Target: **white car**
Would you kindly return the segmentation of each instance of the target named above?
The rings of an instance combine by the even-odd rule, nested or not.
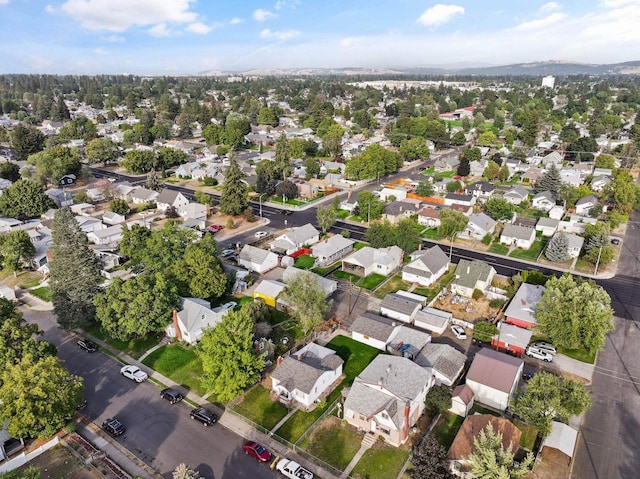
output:
[[[136,382],[140,383],[148,379],[148,374],[141,370],[137,366],[131,365],[126,365],[121,368],[120,372],[123,376]]]
[[[550,363],[553,359],[553,357],[550,353],[537,348],[536,347],[528,346],[525,351],[525,354],[530,357],[542,360]]]
[[[451,330],[456,337],[457,338],[461,340],[463,340],[467,339],[467,336],[465,331],[464,328],[458,325],[451,325]]]
[[[224,249],[221,254],[223,258],[225,258],[231,256],[235,254],[235,250],[231,249]]]
[[[269,236],[269,233],[265,231],[257,231],[254,236],[259,239],[262,238]]]
[[[554,355],[557,353],[556,347],[549,343],[541,341],[537,341],[539,342],[535,342],[530,345],[538,349],[551,354]]]

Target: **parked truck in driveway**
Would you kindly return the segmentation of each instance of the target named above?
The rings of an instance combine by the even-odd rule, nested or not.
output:
[[[288,478],[293,479],[313,479],[314,476],[312,472],[309,471],[296,462],[291,460],[286,459],[282,458],[284,459],[279,460],[276,466],[276,470],[280,472]]]

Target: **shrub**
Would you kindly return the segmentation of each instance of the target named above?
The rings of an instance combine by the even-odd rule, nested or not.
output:
[[[475,324],[473,332],[474,339],[489,343],[490,343],[493,336],[498,333],[498,328],[494,324],[487,321],[483,321]]]
[[[233,218],[229,217],[226,222],[226,228],[229,229],[233,229],[235,226]]]
[[[483,291],[477,288],[473,291],[472,295],[472,299],[477,300],[481,298],[484,294]]]
[[[347,230],[343,230],[341,233],[343,237],[348,238],[350,237],[350,232]]]
[[[490,244],[492,239],[492,235],[489,233],[488,233],[483,237],[482,242],[484,245],[488,245]]]
[[[205,177],[203,181],[203,184],[206,186],[215,186],[218,184],[218,180],[216,178],[206,177]]]
[[[489,302],[489,306],[492,308],[497,309],[501,309],[505,303],[505,301],[500,299],[494,299]]]
[[[439,413],[450,408],[452,404],[451,399],[451,394],[449,390],[446,386],[442,385],[440,386],[435,386],[430,389],[425,398],[425,404],[429,414],[431,417],[435,417]]]

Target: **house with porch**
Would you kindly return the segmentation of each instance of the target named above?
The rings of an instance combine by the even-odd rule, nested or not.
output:
[[[308,223],[302,226],[291,228],[288,232],[279,236],[271,243],[270,248],[275,251],[281,251],[288,255],[295,252],[304,246],[313,245],[319,241],[319,232],[312,224]]]
[[[528,249],[532,246],[536,236],[536,232],[535,228],[530,226],[506,224],[502,232],[500,238],[500,243],[515,246],[524,249]]]
[[[493,234],[497,223],[493,218],[484,213],[475,213],[470,216],[465,229],[458,234],[458,237],[464,239],[472,239],[481,240],[488,234]]]
[[[316,266],[326,266],[334,263],[349,254],[353,251],[355,242],[350,239],[338,234],[330,237],[314,245],[311,254],[311,256],[316,258]]]
[[[403,258],[403,251],[396,245],[384,248],[374,248],[366,246],[348,256],[342,260],[342,270],[362,277],[375,273],[387,276],[392,272],[400,268]]]
[[[447,271],[449,264],[448,256],[437,245],[430,248],[413,252],[410,256],[410,262],[403,267],[402,272],[402,277],[403,281],[420,284],[422,286],[429,286]]]

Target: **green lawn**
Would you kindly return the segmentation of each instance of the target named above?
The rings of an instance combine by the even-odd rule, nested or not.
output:
[[[419,295],[427,297],[427,303],[434,299],[435,297],[442,288],[442,287],[438,282],[433,286],[428,288],[426,287],[419,287],[415,288],[412,292]]]
[[[361,249],[369,244],[362,242],[355,241],[353,246],[356,251]]]
[[[557,347],[558,352],[576,360],[590,364],[595,364],[596,354],[591,354],[584,349],[568,349]]]
[[[24,289],[28,289],[36,286],[39,285],[42,279],[39,275],[35,277],[31,277],[26,279],[21,283],[20,282],[19,288]]]
[[[512,422],[522,433],[519,445],[527,450],[532,451],[534,447],[538,432],[536,428],[516,419]]]
[[[464,420],[464,418],[450,412],[444,412],[433,430],[434,436],[445,449],[449,449],[454,439]]]
[[[315,263],[315,258],[312,257],[306,254],[300,256],[295,260],[294,265],[296,268],[303,269],[309,269],[313,267]]]
[[[361,277],[341,270],[336,270],[331,274],[335,277],[339,279],[343,279],[349,281],[350,279],[353,284],[354,284],[358,283],[361,279]]]
[[[545,240],[538,240],[534,241],[533,245],[527,250],[517,249],[511,252],[510,257],[528,260],[532,261],[536,261],[543,249],[547,242],[545,238]]]
[[[340,335],[333,338],[326,346],[327,347],[334,350],[345,362],[343,369],[346,378],[342,385],[350,386],[355,378],[381,351],[377,349],[354,340],[345,336]]]
[[[341,267],[341,262],[338,262],[333,264],[326,267],[316,267],[311,270],[313,272],[321,276],[325,276],[337,269]]]
[[[284,202],[280,196],[272,196],[269,201],[276,203],[285,204],[295,206],[301,206],[307,204],[306,202],[297,200],[295,199],[291,199]]]
[[[469,413],[469,415],[478,414],[487,414],[492,415],[497,417],[501,417],[501,414],[493,410],[488,409],[482,406],[477,403],[475,403],[472,407]]]
[[[488,252],[501,255],[507,255],[508,251],[509,251],[509,247],[503,244],[496,242],[495,242],[489,247]]]
[[[269,399],[270,390],[269,390],[259,384],[246,393],[240,403],[232,408],[254,422],[270,430],[288,413],[288,409],[282,404]]]
[[[323,421],[330,421],[330,425],[324,425],[316,430],[302,442],[301,446],[313,455],[333,466],[340,470],[344,470],[353,458],[359,449],[361,444],[362,436],[352,427],[334,417],[329,417]]]
[[[358,285],[368,290],[372,290],[385,280],[387,277],[379,274],[373,273],[363,278],[362,278]]]
[[[424,230],[422,234],[422,237],[429,239],[437,240],[441,240],[441,236],[439,233],[437,228],[429,228],[425,230]]]
[[[403,281],[401,274],[397,274],[392,277],[383,285],[375,291],[374,296],[378,298],[383,299],[387,294],[401,290],[406,291],[411,287],[411,285]]]
[[[199,380],[203,374],[202,363],[194,348],[186,349],[182,346],[178,344],[168,346],[163,346],[152,353],[144,359],[143,364],[157,371],[161,374],[171,379],[183,387],[196,393],[201,396],[206,393]]]
[[[372,478],[393,478],[397,477],[410,453],[408,450],[394,447],[379,443],[376,443],[369,449],[364,454],[351,473],[351,477]]]
[[[336,217],[340,219],[344,219],[348,217],[349,215],[349,211],[341,209],[336,212]]]
[[[30,290],[30,293],[44,301],[50,302],[52,298],[51,288],[44,286],[44,287],[40,287],[36,289]]]

